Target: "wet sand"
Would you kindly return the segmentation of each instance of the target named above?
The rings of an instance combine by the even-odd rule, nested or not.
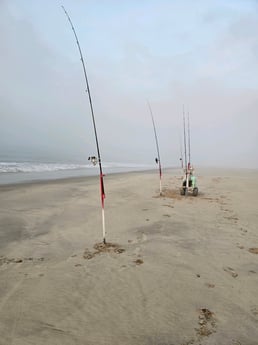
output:
[[[108,246],[103,246],[99,186],[98,177],[79,178],[0,187],[0,345],[7,345],[53,345],[79,344],[94,345],[187,345],[191,344],[216,345],[258,345],[258,339],[258,171],[245,170],[197,169],[197,179],[200,193],[197,197],[180,195],[181,171],[164,171],[163,186],[163,196],[159,197],[159,181],[157,172],[144,172],[105,176],[106,199],[105,203],[107,238]]]

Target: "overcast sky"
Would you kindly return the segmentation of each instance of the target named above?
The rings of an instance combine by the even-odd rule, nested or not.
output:
[[[178,165],[180,156],[180,139],[183,133],[182,122],[183,105],[190,118],[191,127],[192,159],[194,165],[240,166],[258,168],[257,140],[258,132],[258,1],[243,0],[90,0],[63,0],[63,4],[71,17],[78,35],[85,60],[93,102],[101,153],[103,161],[146,163],[151,164],[156,156],[156,149],[152,124],[146,100],[151,104],[156,124],[162,163],[168,166]],[[24,159],[29,156],[40,159],[87,160],[88,156],[97,153],[91,116],[79,54],[74,37],[66,17],[60,6],[60,1],[50,0],[0,0],[0,157],[11,155]]]

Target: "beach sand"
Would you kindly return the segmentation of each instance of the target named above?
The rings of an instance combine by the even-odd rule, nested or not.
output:
[[[102,240],[102,225],[98,177],[79,178],[8,186],[1,186],[0,217],[0,345],[7,345],[67,345],[187,345],[191,344],[228,345],[258,345],[258,339],[258,171],[244,170],[200,169],[196,173],[200,194],[196,197],[179,195],[182,178],[180,170],[165,170],[163,180],[163,196],[159,197],[159,178],[157,172],[141,172],[105,176],[106,197],[105,206],[107,241],[111,245],[104,248],[99,244]]]

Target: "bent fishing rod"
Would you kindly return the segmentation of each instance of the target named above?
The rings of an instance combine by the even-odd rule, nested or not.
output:
[[[160,183],[160,197],[162,194],[162,172],[160,156],[158,141],[156,129],[153,115],[151,107],[149,102],[147,101],[148,106],[149,108],[152,121],[154,132],[154,133],[156,144],[158,159],[156,159],[156,163],[160,164],[159,165],[159,169]]]
[[[86,92],[88,95],[90,106],[91,112],[94,131],[96,143],[98,159],[99,168],[100,186],[101,201],[102,211],[102,217],[103,239],[103,243],[106,244],[106,238],[105,223],[104,202],[105,197],[104,184],[103,176],[101,159],[99,146],[97,132],[94,114],[93,107],[90,90],[85,64],[82,52],[78,38],[74,27],[70,17],[63,5],[61,6],[71,26],[77,44],[83,69],[84,76],[86,84]]]

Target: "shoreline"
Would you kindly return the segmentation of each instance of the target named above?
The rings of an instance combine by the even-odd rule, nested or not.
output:
[[[63,180],[73,178],[84,178],[95,176],[99,176],[99,170],[97,166],[94,170],[84,170],[80,169],[74,170],[64,170],[48,172],[30,172],[8,173],[0,173],[0,186],[5,185],[17,184],[24,183],[38,182],[40,183],[44,181],[48,181]],[[106,168],[103,170],[106,176],[107,175],[124,173],[137,172],[141,172],[156,170],[155,168],[126,168],[120,167],[122,168],[113,167],[115,168]],[[167,169],[178,169],[173,167],[172,167]]]
[[[27,179],[19,181],[13,182],[1,182],[0,178],[0,189],[9,187],[14,186],[18,186],[22,185],[52,183],[65,182],[78,181],[86,179],[93,179],[100,176],[98,172],[94,174],[85,174],[81,173],[80,175],[61,177],[63,176],[48,178],[40,178],[28,180]],[[215,176],[219,175],[223,172],[223,176],[227,176],[227,177],[239,175],[242,173],[249,173],[254,174],[258,173],[258,169],[252,168],[245,168],[211,167],[206,167],[202,166],[195,169],[196,177],[207,174],[207,176]],[[143,173],[155,173],[158,169],[152,168],[154,169],[135,170],[123,171],[115,171],[104,173],[104,178],[115,175],[121,175]],[[182,168],[178,167],[166,167],[162,168],[162,172],[168,173],[171,172],[177,172],[181,176],[185,175]],[[24,175],[27,173],[19,173]],[[13,174],[12,172],[8,174]]]
[[[90,179],[99,178],[99,172],[95,174],[83,175],[83,174],[76,176],[71,176],[61,177],[61,176],[53,178],[41,178],[29,180],[24,180],[17,182],[5,183],[1,183],[0,181],[0,189],[3,187],[19,186],[20,185],[32,184],[57,183],[60,181],[60,183],[65,182],[77,181],[86,179]],[[141,170],[119,171],[115,171],[104,173],[104,178],[106,178],[110,176],[131,174],[144,173],[146,174],[156,172],[156,170],[158,174],[158,169],[143,169],[145,170]],[[181,170],[180,168],[176,167],[167,167],[162,170],[165,171],[177,171]]]

